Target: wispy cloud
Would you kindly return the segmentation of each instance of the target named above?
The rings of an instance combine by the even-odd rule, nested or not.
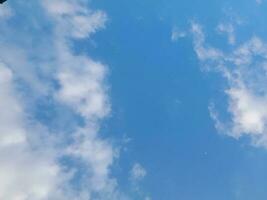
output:
[[[179,30],[176,26],[174,27],[173,28],[171,34],[171,40],[174,42],[181,38],[183,38],[187,36],[187,33],[185,31]]]
[[[138,181],[142,180],[146,175],[147,173],[144,167],[138,163],[135,163],[132,168],[130,172],[130,179],[135,182]]]
[[[194,48],[200,61],[214,70],[220,72],[227,81],[228,86],[225,90],[225,93],[228,97],[228,111],[231,115],[231,120],[225,123],[220,122],[218,112],[215,111],[213,106],[210,107],[211,115],[216,123],[216,127],[221,131],[233,137],[238,138],[242,136],[247,135],[251,137],[253,144],[267,147],[267,93],[265,86],[267,81],[266,74],[267,44],[257,37],[252,37],[247,41],[240,45],[235,47],[231,52],[224,52],[224,51],[213,47],[207,44],[204,33],[200,24],[192,23],[192,31],[194,38]]]
[[[262,0],[256,0],[257,5],[258,4],[262,4]]]
[[[217,27],[217,31],[220,33],[225,33],[227,35],[228,39],[228,43],[232,45],[235,44],[236,40],[235,32],[234,27],[232,24],[228,23],[229,24],[225,23],[220,23]]]
[[[140,188],[141,185],[147,175],[147,170],[141,164],[136,162],[137,163],[134,163],[130,171],[130,174],[129,179],[132,185],[133,193],[134,191],[136,198],[137,196],[139,200],[140,199],[151,200],[150,195],[147,194],[142,190]]]

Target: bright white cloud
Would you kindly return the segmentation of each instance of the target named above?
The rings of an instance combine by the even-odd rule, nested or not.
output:
[[[6,67],[3,63],[0,63],[0,82],[1,86],[0,101],[0,111],[1,109],[0,116],[0,133],[1,131],[0,140],[0,147],[4,146],[8,146],[12,144],[17,144],[24,143],[26,140],[26,134],[23,128],[22,119],[22,113],[23,111],[19,103],[14,97],[15,96],[14,92],[13,83],[12,85],[13,74],[11,70]]]
[[[37,144],[29,142],[31,141],[29,132],[31,127],[29,127],[28,122],[24,113],[23,107],[20,103],[14,87],[13,73],[5,64],[1,63],[0,66],[0,82],[1,86],[0,99],[0,149],[0,199],[20,200],[33,199],[48,199],[53,192],[56,198],[61,199],[61,185],[63,180],[61,176],[60,167],[55,161],[57,155],[50,155],[49,151],[45,150],[39,151],[42,147],[37,150],[32,147]]]
[[[76,58],[69,55],[68,59],[72,62],[66,61],[66,65],[64,65],[64,69],[58,74],[58,78],[61,86],[62,86],[57,94],[57,98],[61,101],[68,105],[72,107],[79,113],[83,116],[87,118],[92,118],[96,119],[104,117],[108,114],[110,109],[107,96],[105,87],[103,84],[105,78],[106,70],[105,66],[100,63],[95,62],[85,57]]]
[[[192,31],[194,38],[194,48],[199,59],[204,63],[213,67],[214,70],[219,71],[228,82],[228,87],[225,91],[225,93],[228,97],[228,111],[231,115],[231,121],[227,123],[223,123],[219,120],[219,116],[213,106],[210,107],[211,117],[215,120],[217,128],[224,133],[236,138],[246,135],[250,136],[254,144],[267,147],[267,91],[265,87],[267,80],[266,62],[267,56],[267,44],[263,42],[260,38],[253,37],[242,45],[235,47],[232,52],[223,52],[223,51],[212,47],[207,44],[206,45],[205,36],[200,25],[196,24],[192,24]]]
[[[72,39],[86,39],[98,30],[104,28],[107,17],[104,12],[90,10],[83,0],[44,0],[35,4],[37,11],[31,9],[31,11],[24,7],[14,8],[12,18],[19,20],[22,24],[16,25],[5,23],[6,17],[0,22],[1,37],[6,39],[1,41],[0,54],[0,82],[1,86],[0,97],[0,158],[0,199],[19,200],[47,200],[52,199],[63,200],[98,200],[102,199],[109,200],[127,199],[117,190],[117,181],[110,176],[110,168],[118,153],[116,148],[107,140],[102,139],[98,133],[101,120],[109,114],[110,110],[107,87],[105,82],[107,67],[85,55],[75,55],[69,45]],[[76,116],[80,116],[85,125],[72,127],[71,131],[62,129],[59,133],[54,133],[48,125],[39,121],[34,112],[38,106],[40,99],[47,99],[55,106],[59,105],[65,109],[72,111],[74,121]],[[28,13],[36,14],[36,18],[26,18]],[[23,23],[27,23],[27,30],[24,27]],[[23,11],[17,14],[16,9]]]
[[[101,11],[93,11],[87,8],[86,2],[81,0],[77,2],[78,1],[72,0],[43,0],[43,4],[49,13],[57,23],[57,28],[59,33],[76,38],[83,38],[87,37],[91,34],[94,33],[101,28],[104,28],[107,18],[105,13]]]

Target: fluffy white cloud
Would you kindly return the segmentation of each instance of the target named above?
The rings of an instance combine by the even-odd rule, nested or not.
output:
[[[55,155],[50,155],[49,151],[46,150],[38,151],[42,148],[34,149],[35,144],[30,142],[30,128],[26,119],[23,108],[19,100],[14,87],[13,73],[5,64],[1,63],[0,66],[0,82],[1,86],[0,99],[0,149],[0,199],[22,200],[31,199],[49,199],[52,192],[59,200],[61,197],[61,186],[62,182],[60,166],[54,161],[56,160]]]
[[[22,4],[18,4],[13,9],[13,15],[9,15],[9,19],[5,17],[0,23],[1,36],[5,39],[1,41],[0,54],[0,82],[1,86],[0,101],[0,199],[21,200],[47,200],[52,199],[63,200],[93,200],[100,199],[111,200],[126,199],[117,189],[116,180],[110,176],[110,168],[118,153],[116,148],[107,140],[101,138],[98,134],[101,120],[109,114],[110,110],[107,87],[105,81],[107,67],[85,55],[75,55],[69,45],[72,39],[85,39],[98,30],[104,27],[107,17],[103,11],[93,11],[87,8],[86,2],[82,0],[44,0],[36,3],[32,2],[36,8],[36,13],[30,5],[30,9]],[[84,125],[75,126],[68,130],[59,130],[61,133],[56,133],[45,123],[37,120],[35,110],[44,108],[38,107],[40,99],[48,99],[53,106],[60,106],[67,110],[71,110],[75,121],[76,115],[80,117]],[[12,23],[5,23],[5,20],[12,20],[17,20],[16,26]],[[37,16],[33,19],[25,17],[30,13]],[[21,9],[18,15],[16,9]]]
[[[68,59],[72,62],[66,61],[63,69],[61,70],[57,76],[60,83],[61,87],[58,93],[57,92],[57,97],[59,100],[72,107],[79,113],[86,118],[95,119],[101,118],[105,116],[109,113],[110,108],[104,85],[103,84],[105,78],[106,70],[105,66],[100,63],[95,62],[85,57],[74,58],[70,55]]]
[[[206,44],[205,36],[200,25],[196,24],[192,24],[192,31],[194,38],[194,48],[200,60],[205,63],[213,67],[214,70],[219,71],[228,82],[228,87],[225,91],[225,93],[228,97],[228,110],[231,115],[231,121],[227,123],[222,123],[219,119],[218,113],[215,111],[213,106],[210,107],[211,115],[214,120],[215,120],[217,128],[224,133],[236,138],[246,135],[250,136],[254,144],[267,147],[267,91],[265,87],[267,80],[266,62],[267,56],[267,45],[259,38],[253,37],[242,45],[235,47],[232,52],[223,52],[223,51],[212,47]]]
[[[92,11],[87,7],[86,2],[82,0],[78,1],[72,0],[43,0],[43,4],[49,13],[57,22],[57,27],[60,34],[77,38],[83,38],[87,37],[91,34],[104,27],[107,18],[105,13],[101,11]]]

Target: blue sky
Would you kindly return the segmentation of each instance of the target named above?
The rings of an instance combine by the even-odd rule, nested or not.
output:
[[[267,1],[263,0],[226,1],[218,0],[197,1],[187,0],[174,1],[152,0],[112,1],[60,0],[20,1],[10,0],[0,7],[0,175],[0,199],[17,200],[212,200],[265,200],[267,196],[267,89],[267,41],[265,25]]]

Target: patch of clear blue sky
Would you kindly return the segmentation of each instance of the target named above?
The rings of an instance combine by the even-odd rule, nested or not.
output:
[[[222,92],[225,85],[218,75],[201,72],[200,66],[192,47],[192,41],[190,36],[175,43],[170,40],[173,25],[185,30],[189,29],[189,20],[195,20],[204,26],[209,42],[226,49],[226,38],[215,34],[215,27],[220,22],[228,21],[236,17],[242,18],[245,22],[238,30],[237,42],[241,43],[256,34],[266,39],[266,25],[265,2],[258,6],[254,0],[231,1],[217,0],[164,0],[119,0],[115,1],[99,0],[92,2],[92,6],[106,11],[110,19],[105,30],[98,33],[86,43],[82,42],[77,45],[77,51],[86,51],[90,56],[103,62],[109,66],[110,71],[109,80],[111,87],[110,94],[113,107],[112,116],[103,124],[103,134],[110,135],[119,138],[125,135],[133,140],[127,145],[127,151],[122,152],[119,164],[115,166],[114,173],[120,177],[119,182],[126,183],[131,165],[136,161],[140,162],[147,170],[148,174],[141,187],[151,195],[152,200],[255,200],[267,200],[267,153],[263,150],[250,147],[246,141],[236,141],[216,133],[213,121],[209,118],[208,105],[212,99],[227,106]]]

